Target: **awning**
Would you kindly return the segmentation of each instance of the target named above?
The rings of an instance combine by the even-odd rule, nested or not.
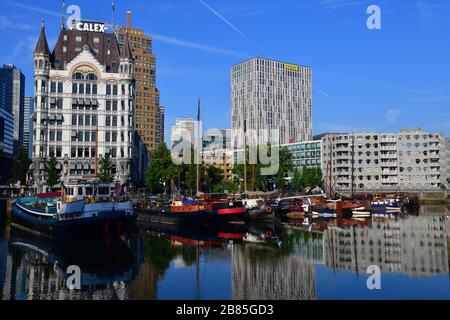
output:
[[[48,118],[47,114],[43,113],[41,117],[41,120],[47,120]]]
[[[49,117],[50,120],[55,120],[56,118],[57,117],[53,114],[50,114]]]
[[[96,106],[98,105],[98,101],[95,99],[90,100],[92,101],[92,105],[95,106]]]
[[[59,114],[57,116],[57,120],[59,121],[63,121],[63,115]]]
[[[77,169],[76,168],[76,164],[75,163],[71,163],[70,165],[70,169],[73,170]]]
[[[51,104],[56,104],[56,98],[51,98],[50,101]]]
[[[29,168],[29,170],[35,170],[36,166],[35,167],[35,163],[32,163]]]
[[[76,131],[72,131],[72,137],[77,137],[77,132]]]
[[[40,163],[39,168],[41,169],[39,170],[44,170],[45,168],[45,164],[44,163]]]
[[[57,163],[56,167],[58,170],[62,170],[63,169],[63,165],[61,163]]]

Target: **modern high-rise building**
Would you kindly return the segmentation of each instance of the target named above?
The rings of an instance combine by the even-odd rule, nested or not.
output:
[[[327,134],[322,139],[322,170],[325,183],[328,188],[332,187],[334,191],[347,192],[353,190],[357,192],[397,191],[440,190],[447,180],[446,174],[445,139],[441,134],[425,132],[418,128],[402,130],[398,133],[361,132],[346,134]]]
[[[232,127],[235,135],[233,139],[237,148],[243,148],[243,133],[245,128],[248,133],[249,143],[265,143],[270,139],[272,143],[285,144],[312,140],[312,68],[261,58],[254,58],[232,67],[231,72],[231,93]],[[254,137],[258,137],[256,142]],[[249,133],[253,131],[254,135]]]
[[[19,148],[23,145],[24,125],[24,114],[25,92],[25,77],[20,69],[11,64],[5,64],[0,70],[0,106],[7,111],[14,115],[14,155],[16,155]]]
[[[156,85],[156,57],[152,51],[152,38],[145,34],[144,30],[139,29],[132,27],[132,15],[130,11],[127,14],[127,26],[119,29],[119,41],[122,45],[124,37],[128,34],[129,41],[133,56],[135,60],[135,90],[134,129],[139,135],[149,151],[164,142],[164,109],[160,105],[160,93]]]
[[[32,156],[31,152],[32,148],[32,130],[33,132],[32,120],[31,118],[34,112],[34,101],[33,97],[25,97],[24,112],[24,126],[23,143],[23,147],[27,149],[30,159]]]
[[[230,181],[232,178],[232,174],[234,154],[231,144],[232,131],[229,129],[208,129],[203,138],[202,158],[204,165],[208,167],[210,166],[215,167],[221,171],[224,180]]]
[[[106,32],[104,23],[80,22],[69,29],[62,28],[52,54],[49,49],[43,24],[34,54],[34,67],[35,111],[33,119],[33,146],[32,155],[34,174],[34,187],[41,191],[45,183],[44,174],[45,163],[51,152],[55,154],[62,177],[66,183],[72,180],[96,180],[98,169],[98,160],[100,156],[111,155],[114,178],[124,184],[128,183],[131,176],[132,165],[133,139],[134,59],[126,36],[121,51],[115,34]]]

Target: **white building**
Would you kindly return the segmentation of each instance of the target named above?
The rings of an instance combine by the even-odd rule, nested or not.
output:
[[[260,58],[254,58],[232,67],[231,72],[231,93],[232,127],[237,148],[242,148],[244,127],[249,131],[254,131],[260,141],[252,141],[252,136],[248,137],[250,143],[266,143],[271,136],[271,142],[278,142],[278,144],[285,144],[312,140],[312,68]]]
[[[64,180],[95,179],[98,167],[99,156],[110,155],[113,163],[113,172],[119,181],[126,183],[130,176],[133,141],[133,59],[127,37],[122,50],[120,52],[115,34],[103,32],[100,24],[82,23],[71,31],[62,27],[53,54],[49,49],[43,24],[34,55],[34,68],[35,112],[33,119],[33,148],[32,153],[34,176],[34,186],[38,189],[42,188],[45,180],[44,171],[45,162],[51,153],[55,154]],[[95,31],[81,31],[86,29]]]
[[[172,128],[171,139],[172,145],[177,142],[182,141],[189,142],[193,144],[195,141],[194,142],[195,136],[195,120],[192,118],[178,118],[177,120],[176,118],[176,123]]]
[[[327,134],[322,139],[322,169],[325,182],[327,186],[332,186],[334,191],[348,192],[352,187],[356,192],[375,191],[426,191],[441,190],[442,185],[446,184],[446,154],[445,139],[441,134],[427,133],[418,128],[414,129],[403,130],[398,133],[361,132],[348,134]]]

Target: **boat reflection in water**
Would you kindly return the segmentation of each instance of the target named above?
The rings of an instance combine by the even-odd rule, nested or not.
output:
[[[441,214],[425,214],[418,216],[387,216],[370,219],[312,219],[309,226],[300,221],[289,224],[264,223],[215,225],[207,227],[181,226],[153,223],[138,224],[136,231],[121,245],[105,244],[98,246],[76,244],[64,244],[30,237],[0,222],[0,299],[128,299],[135,300],[174,299],[178,300],[279,299],[309,300],[320,299],[450,299],[449,291],[448,218]],[[69,265],[78,265],[82,273],[82,290],[69,291],[65,282],[69,276],[65,271]],[[377,265],[382,270],[382,290],[369,291],[365,282],[368,278],[367,267]]]
[[[12,227],[9,237],[9,254],[7,258],[4,276],[3,299],[57,300],[64,299],[104,299],[111,300],[128,298],[128,293],[125,284],[132,280],[136,271],[136,261],[130,249],[123,243],[107,242],[102,244],[77,242],[58,242],[31,235]],[[69,266],[78,266],[81,273],[81,290],[68,290],[67,280],[74,273],[67,273]]]

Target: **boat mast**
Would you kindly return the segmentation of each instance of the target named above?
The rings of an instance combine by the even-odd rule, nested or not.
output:
[[[247,193],[247,162],[246,158],[247,142],[246,144],[247,123],[245,119],[244,122],[244,138],[243,136],[244,142],[244,150],[243,154],[244,158],[244,193]]]
[[[355,148],[354,143],[355,145],[355,139],[354,135],[352,135],[352,139],[351,156],[351,197],[353,200],[354,192],[354,167],[355,155],[355,151],[354,153]]]
[[[201,144],[200,137],[200,123],[201,119],[200,106],[200,97],[198,100],[198,104],[197,131],[197,157],[196,166],[197,164],[196,171],[196,192],[197,196],[199,195],[200,191],[200,163],[199,165],[200,159],[200,142]]]

